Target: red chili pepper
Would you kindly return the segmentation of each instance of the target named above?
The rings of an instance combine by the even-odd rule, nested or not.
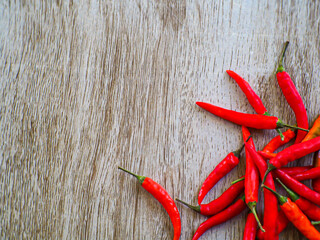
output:
[[[288,198],[279,194],[272,189],[268,187],[263,185],[264,188],[266,188],[277,196],[280,204],[280,208],[282,209],[286,216],[303,235],[309,239],[314,240],[319,240],[320,238],[320,234],[311,223],[309,220],[303,213],[295,203],[294,203]]]
[[[205,232],[209,229],[220,224],[225,222],[230,219],[231,219],[239,214],[244,210],[246,209],[245,199],[244,195],[233,204],[221,212],[211,217],[201,224],[196,231],[192,239],[192,240],[196,240]]]
[[[256,205],[258,201],[259,183],[259,172],[254,163],[252,158],[250,154],[248,153],[247,148],[245,148],[246,154],[246,163],[245,184],[245,197],[246,203],[255,217],[260,229],[263,231],[265,230],[262,227],[256,211]],[[244,126],[242,126],[242,128],[243,138],[245,142],[251,135],[248,129]],[[254,144],[252,139],[251,137],[248,141],[248,145],[249,145],[254,148]]]
[[[174,236],[173,240],[177,240],[180,238],[181,232],[181,221],[179,212],[173,200],[163,187],[156,182],[154,181],[150,178],[142,176],[137,175],[121,167],[117,167],[120,169],[136,177],[144,189],[145,189],[154,197],[158,200],[168,213],[174,228]]]
[[[274,171],[277,177],[288,187],[294,191],[301,196],[318,205],[320,205],[320,193],[318,193],[312,190],[303,184],[291,177],[290,176],[279,169],[278,169]]]
[[[314,123],[312,127],[302,141],[303,142],[310,140],[319,136],[320,136],[320,114]]]
[[[276,226],[277,224],[277,235],[279,235],[287,226],[289,222],[289,221],[281,209],[278,213],[278,217],[276,221],[277,221]],[[257,239],[266,239],[265,237],[265,233],[259,230],[257,233]]]
[[[289,195],[290,199],[298,205],[298,206],[310,219],[318,221],[320,220],[320,208],[316,205],[308,200],[301,197],[287,187],[277,178],[277,180],[283,187],[287,192]]]
[[[250,104],[258,114],[265,115],[263,114],[268,115],[267,111],[261,100],[258,95],[254,92],[250,85],[240,76],[236,73],[230,70],[225,71],[228,73],[230,77],[234,79],[237,83],[246,96]]]
[[[266,232],[265,233],[266,239],[278,239],[278,237],[276,229],[276,220],[278,216],[277,204],[277,200],[275,196],[267,191],[265,192],[264,193],[264,221],[263,228],[264,228]],[[267,165],[266,163],[262,158],[255,150],[253,147],[246,143],[245,142],[245,146],[252,158],[259,171],[261,178],[263,177],[267,169]],[[266,179],[265,184],[273,189],[275,189],[275,187],[273,179],[272,174],[268,174]]]
[[[320,150],[320,137],[318,137],[311,140],[301,143],[295,144],[289,147],[278,153],[276,157],[271,159],[268,164],[268,169],[266,173],[266,174],[274,169],[279,168],[288,164],[288,163],[305,156],[313,152]],[[264,178],[262,182],[263,184],[264,182]]]
[[[303,129],[308,129],[309,125],[308,124],[308,119],[306,110],[303,101],[289,75],[285,70],[283,66],[283,60],[285,52],[289,43],[290,42],[286,42],[283,49],[279,63],[276,76],[277,76],[278,83],[288,103],[292,109],[294,111],[298,127],[305,128]],[[306,135],[308,133],[306,133],[302,131],[298,131],[297,136],[295,143],[297,143],[301,142]]]
[[[255,240],[257,232],[257,222],[255,218],[255,215],[251,212],[250,212],[247,217],[247,219],[244,232],[243,240]]]
[[[299,129],[305,131],[309,131],[306,129],[304,129],[286,124],[276,117],[263,115],[253,114],[242,113],[222,108],[213,105],[208,103],[200,102],[196,102],[197,105],[215,115],[232,122],[236,124],[257,129],[273,129],[287,127],[294,129]]]
[[[287,174],[291,176],[302,173],[308,170],[312,169],[312,166],[304,166],[300,167],[283,167],[279,169],[281,170]]]
[[[313,190],[319,193],[320,193],[320,178],[316,178],[318,179],[314,179],[312,182],[312,184]],[[320,151],[317,151],[314,156],[314,167],[320,167]]]
[[[312,179],[316,179],[320,177],[320,167],[316,167],[314,168],[313,168],[307,171],[297,174],[293,175],[292,177],[296,179],[298,181],[302,181]]]
[[[230,186],[221,196],[207,204],[202,204],[198,206],[193,206],[179,199],[176,199],[176,200],[199,213],[203,215],[210,216],[216,214],[224,209],[232,203],[244,190],[244,181],[242,181],[237,183]]]
[[[287,143],[293,138],[295,137],[295,132],[289,129],[283,133],[284,138],[282,141],[280,136],[277,136],[270,141],[264,148],[263,150],[258,152],[259,154],[268,159],[272,158],[276,156],[276,153],[273,152],[277,150],[277,149]]]
[[[241,153],[243,146],[242,148],[236,151],[229,153],[215,168],[209,175],[203,183],[198,195],[198,204],[200,205],[202,202],[207,193],[214,187],[217,182],[227,174],[235,167],[238,165],[239,161],[240,151]]]

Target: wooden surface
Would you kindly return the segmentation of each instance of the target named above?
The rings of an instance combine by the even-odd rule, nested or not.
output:
[[[136,0],[116,1],[0,1],[0,171],[0,238],[8,239],[172,239],[173,229],[169,218],[162,206],[144,190],[133,177],[117,170],[118,165],[153,179],[165,187],[171,196],[196,204],[197,195],[202,182],[220,160],[240,146],[242,141],[239,127],[211,115],[195,106],[195,101],[206,101],[226,108],[251,113],[255,113],[237,86],[224,71],[230,68],[244,77],[261,97],[268,110],[290,124],[295,124],[294,115],[282,95],[275,78],[275,67],[283,42],[287,40],[291,42],[286,55],[285,65],[302,97],[308,110],[310,125],[319,113],[320,13],[318,1],[249,1],[173,1]],[[241,239],[245,223],[246,212],[206,233],[201,239]],[[182,239],[190,239],[200,223],[206,219],[178,203],[182,221]],[[217,184],[205,199],[205,203],[220,195],[230,183],[244,173],[245,164],[242,156],[239,166]],[[252,131],[258,149],[276,135],[275,131]],[[291,226],[281,234],[281,239],[305,239]],[[299,165],[311,163],[311,156],[299,161]]]

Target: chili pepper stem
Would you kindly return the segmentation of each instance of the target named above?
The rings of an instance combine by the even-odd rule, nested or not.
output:
[[[273,164],[268,163],[268,168],[265,173],[264,177],[262,181],[262,185],[263,185],[265,181],[267,176],[272,170],[276,169],[277,168],[272,165]]]
[[[289,41],[286,41],[283,48],[279,62],[277,70],[277,73],[280,72],[286,71],[285,70],[283,66],[283,61],[286,50],[289,44]]]
[[[231,185],[233,185],[241,181],[245,180],[245,177],[241,177],[243,178],[240,178],[232,182]]]
[[[287,198],[284,196],[283,196],[276,192],[274,190],[263,184],[262,183],[262,187],[267,189],[277,196],[278,199],[280,203],[280,205],[282,205],[287,202]]]
[[[146,177],[142,176],[140,176],[132,172],[130,172],[130,171],[123,168],[119,166],[118,165],[118,169],[119,169],[128,173],[137,178],[141,184],[142,184]]]
[[[312,225],[316,225],[320,224],[320,221],[311,221]]]
[[[262,232],[266,232],[265,231],[261,224],[256,211],[256,202],[248,202],[247,204],[249,208],[254,215],[259,227],[260,228]]]
[[[282,182],[279,178],[276,178],[276,179],[287,192],[288,193],[290,197],[293,202],[297,201],[299,198],[299,197],[296,193],[291,190],[283,183]]]
[[[301,130],[302,131],[309,132],[309,130],[307,129],[301,128],[297,126],[293,126],[288,124],[282,123],[280,124],[284,126],[282,127],[287,127],[293,129]]]
[[[187,203],[181,200],[176,198],[175,200],[183,204],[188,207],[197,212],[200,212],[200,206],[194,206]]]
[[[280,136],[282,142],[283,140],[284,142],[284,136],[280,129],[277,128],[276,130]]]

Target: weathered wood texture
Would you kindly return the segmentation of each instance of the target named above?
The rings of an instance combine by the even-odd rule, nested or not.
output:
[[[305,102],[311,124],[319,113],[320,13],[318,1],[253,1],[185,1],[126,0],[122,1],[0,1],[0,133],[0,237],[6,239],[172,239],[173,229],[165,210],[132,177],[117,170],[118,165],[154,179],[167,189],[172,196],[194,203],[201,183],[217,163],[229,152],[239,147],[242,141],[239,127],[212,116],[196,107],[195,101],[202,100],[228,108],[250,113],[254,112],[237,86],[224,71],[228,69],[235,70],[247,80],[261,97],[269,111],[291,124],[295,123],[294,116],[276,83],[275,66],[284,40],[291,40],[286,56],[285,64]],[[234,219],[207,232],[201,239],[241,239],[247,214],[243,213]],[[182,221],[182,239],[190,239],[198,226],[205,218],[178,204]],[[220,195],[230,182],[243,174],[245,166],[243,156],[240,165],[216,186],[205,199],[206,202]],[[272,131],[252,131],[257,147],[261,148],[276,133]],[[282,235],[280,239],[304,239],[291,225]],[[299,161],[299,165],[311,163],[311,156]]]

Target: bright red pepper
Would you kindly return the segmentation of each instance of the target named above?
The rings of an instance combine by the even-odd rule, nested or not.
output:
[[[312,127],[302,141],[303,142],[310,140],[319,136],[320,136],[320,114],[314,123]]]
[[[277,149],[287,143],[292,139],[295,137],[295,132],[290,129],[289,129],[283,133],[284,138],[282,141],[280,136],[277,136],[270,141],[264,148],[262,151],[258,151],[259,154],[268,159],[272,158],[276,156],[276,153],[273,152],[277,150]]]
[[[287,187],[291,189],[295,192],[301,196],[318,205],[320,205],[320,193],[318,193],[312,190],[303,184],[291,177],[290,176],[279,169],[277,169],[274,171],[276,175]]]
[[[308,119],[306,110],[303,102],[301,97],[296,88],[289,75],[285,70],[283,66],[283,60],[285,52],[289,43],[290,42],[286,42],[279,62],[279,67],[278,67],[276,76],[277,76],[278,83],[288,103],[294,112],[295,114],[298,127],[305,128],[303,129],[308,129],[309,125],[308,124]],[[306,135],[307,133],[302,131],[298,131],[297,136],[295,143],[300,143]]]
[[[203,215],[210,216],[216,214],[224,209],[232,203],[244,190],[244,181],[241,181],[237,183],[230,186],[221,196],[207,204],[202,204],[198,206],[193,206],[179,199],[175,199],[178,201]]]
[[[196,102],[197,105],[202,108],[217,116],[234,123],[240,125],[257,129],[274,129],[278,128],[289,127],[295,129],[299,129],[305,131],[309,131],[306,129],[304,129],[286,124],[276,117],[272,116],[261,115],[255,114],[250,114],[238,112],[222,108],[208,103],[200,102]]]
[[[158,200],[168,213],[174,228],[174,236],[173,240],[177,240],[180,238],[181,232],[181,221],[179,212],[173,200],[167,192],[161,185],[154,181],[150,178],[142,176],[137,175],[121,167],[117,167],[120,169],[136,177],[144,189],[145,189],[154,197]]]
[[[315,204],[301,197],[287,187],[277,178],[277,180],[283,187],[287,192],[288,193],[291,200],[296,203],[301,210],[311,219],[316,221],[320,221],[320,208]]]
[[[279,238],[276,227],[277,223],[276,220],[278,216],[277,201],[276,197],[271,193],[265,190],[264,195],[264,222],[263,227],[265,230],[265,239],[270,239],[270,240]],[[265,175],[265,173],[267,170],[267,164],[261,156],[256,152],[254,148],[247,143],[245,143],[245,147],[248,151],[257,167],[259,170],[261,178]],[[275,187],[273,179],[272,174],[268,174],[266,178],[265,184],[273,189],[275,189]]]
[[[267,111],[261,100],[257,94],[256,94],[248,83],[243,78],[233,71],[229,70],[225,71],[228,73],[230,77],[234,79],[237,83],[246,96],[250,104],[258,114],[265,115],[263,114],[268,115]]]
[[[288,164],[288,163],[305,156],[313,152],[320,150],[320,137],[318,137],[311,140],[293,145],[289,147],[278,153],[276,157],[271,159],[268,164],[268,170],[266,174],[274,169],[279,168]],[[261,182],[264,183],[264,180]]]
[[[302,173],[313,168],[312,166],[303,166],[301,167],[281,167],[280,170],[281,170],[287,174],[291,176]]]
[[[246,203],[255,217],[260,229],[264,231],[262,227],[259,219],[256,212],[256,205],[258,201],[259,183],[259,172],[253,161],[253,160],[250,154],[248,153],[247,148],[245,148],[246,154],[246,163],[245,184],[245,197]],[[251,135],[248,129],[244,126],[242,126],[242,130],[244,142],[248,141],[247,140]],[[250,138],[247,144],[254,148],[254,144],[252,138]]]
[[[312,184],[313,190],[319,193],[320,193],[320,178],[316,178],[318,179],[314,179],[312,182]],[[314,156],[314,167],[320,167],[320,151],[317,151]]]
[[[311,223],[309,220],[303,213],[295,203],[290,200],[290,199],[279,194],[272,189],[268,187],[263,185],[264,188],[266,188],[278,197],[279,203],[280,203],[280,207],[285,214],[286,216],[303,235],[309,239],[314,240],[319,240],[320,238],[320,234]]]
[[[276,221],[277,221],[276,226],[277,224],[277,235],[279,235],[287,226],[289,222],[289,221],[281,209],[278,213],[278,217]],[[262,239],[266,239],[265,237],[265,233],[260,230],[258,230],[257,235],[257,239],[262,240]]]
[[[316,167],[314,168],[313,168],[307,171],[297,174],[293,175],[292,177],[296,179],[298,181],[302,181],[311,179],[315,179],[320,178],[320,167]]]
[[[244,233],[243,240],[255,240],[257,232],[257,222],[255,218],[255,215],[251,212],[250,212],[247,217]]]
[[[225,222],[230,219],[231,219],[239,214],[244,210],[245,210],[247,206],[246,206],[244,194],[242,197],[233,204],[224,210],[217,214],[211,217],[201,224],[196,231],[192,239],[192,240],[196,240],[205,232],[209,229],[220,224]]]
[[[239,161],[240,151],[241,153],[242,148],[238,150],[230,153],[221,161],[209,175],[203,183],[198,195],[198,204],[200,205],[202,202],[207,193],[214,187],[217,182],[227,174],[235,167],[238,165]]]

